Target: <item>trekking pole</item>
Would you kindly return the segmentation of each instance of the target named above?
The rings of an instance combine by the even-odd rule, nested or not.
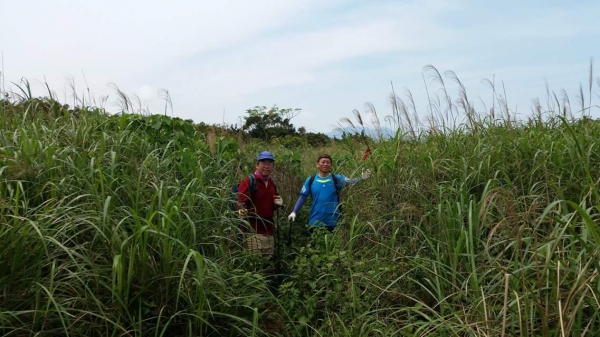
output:
[[[278,208],[275,212],[275,238],[276,242],[275,243],[276,255],[276,259],[280,259],[281,257],[281,253],[280,234],[280,230],[279,225],[280,227],[279,214],[279,210]]]
[[[288,246],[291,250],[292,238],[292,233],[293,221],[288,221],[289,226],[288,233]]]

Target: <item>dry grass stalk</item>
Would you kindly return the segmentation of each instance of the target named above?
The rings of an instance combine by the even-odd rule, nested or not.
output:
[[[209,145],[210,153],[213,155],[215,155],[216,151],[216,136],[215,132],[214,127],[210,127],[207,134],[207,140]]]

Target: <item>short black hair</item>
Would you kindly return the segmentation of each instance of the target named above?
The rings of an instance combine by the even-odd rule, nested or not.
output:
[[[322,154],[320,155],[319,155],[316,162],[319,162],[321,159],[326,158],[330,160],[332,163],[332,159],[330,155],[326,154]]]

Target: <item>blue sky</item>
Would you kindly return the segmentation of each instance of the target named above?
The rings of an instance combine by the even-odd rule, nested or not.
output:
[[[300,0],[236,1],[101,1],[28,1],[0,0],[0,50],[3,56],[3,90],[15,90],[13,83],[28,78],[39,96],[46,93],[41,83],[46,80],[59,99],[68,103],[72,101],[71,78],[81,96],[88,86],[95,97],[109,96],[105,106],[110,111],[118,111],[113,83],[130,96],[136,95],[152,113],[163,113],[165,103],[160,97],[161,88],[168,90],[171,96],[174,116],[209,123],[239,123],[246,109],[259,105],[303,109],[291,122],[315,132],[327,132],[338,126],[342,117],[353,118],[353,109],[365,112],[365,103],[372,102],[381,118],[392,113],[389,98],[392,80],[397,94],[402,97],[407,89],[414,95],[419,116],[424,122],[427,118],[427,101],[422,67],[433,64],[440,72],[454,71],[466,87],[470,99],[479,112],[492,105],[492,90],[481,80],[494,78],[497,84],[504,83],[509,108],[522,117],[530,116],[533,98],[546,102],[546,81],[552,91],[566,90],[573,104],[582,82],[587,96],[590,58],[600,59],[600,1],[383,1]],[[597,71],[594,77],[593,105],[600,102]],[[448,84],[448,90],[453,99],[458,98],[456,85]],[[440,94],[433,83],[427,82],[431,94]],[[591,116],[599,117],[600,109],[594,108]]]

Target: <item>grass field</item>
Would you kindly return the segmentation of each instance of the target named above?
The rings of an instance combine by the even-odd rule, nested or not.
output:
[[[463,90],[456,100],[446,94],[431,101],[427,126],[414,118],[409,105],[396,98],[392,115],[385,119],[399,130],[395,137],[375,139],[349,137],[323,148],[286,147],[279,143],[243,142],[234,135],[218,136],[201,132],[189,122],[158,115],[110,115],[96,107],[69,108],[52,99],[23,95],[0,101],[0,330],[2,336],[562,336],[595,336],[600,328],[600,282],[598,277],[600,237],[600,122],[586,116],[597,108],[591,74],[589,93],[581,89],[580,108],[551,96],[549,107],[536,106],[528,119],[516,121],[499,95],[490,112],[476,113]],[[246,254],[234,240],[240,221],[228,208],[229,187],[253,170],[256,153],[268,149],[277,156],[275,178],[286,205],[278,216],[277,261],[266,261]],[[334,235],[319,233],[309,240],[304,227],[309,207],[304,207],[292,229],[286,219],[304,179],[314,172],[314,158],[323,151],[333,155],[335,171],[356,178],[362,169],[372,169],[373,177],[343,192],[344,218]],[[366,123],[358,113],[344,122],[359,128]],[[360,156],[368,144],[373,154],[363,162]]]

